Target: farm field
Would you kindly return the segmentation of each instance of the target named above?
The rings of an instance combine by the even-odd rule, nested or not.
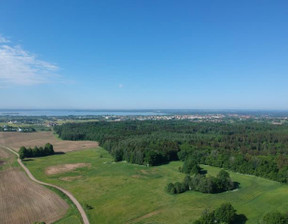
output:
[[[234,191],[217,194],[205,194],[192,191],[177,195],[171,195],[165,192],[165,187],[169,182],[183,181],[184,175],[178,172],[178,167],[182,166],[182,162],[172,162],[165,165],[154,167],[149,167],[121,162],[116,163],[112,162],[112,158],[106,150],[99,148],[77,151],[40,158],[36,158],[29,161],[25,161],[25,164],[37,179],[58,185],[70,191],[79,201],[83,205],[90,205],[92,209],[85,208],[91,223],[177,223],[190,223],[199,217],[204,209],[208,208],[214,209],[224,202],[229,202],[237,209],[237,213],[246,215],[248,219],[246,223],[255,224],[269,211],[277,210],[281,212],[287,212],[288,202],[288,186],[283,184],[257,177],[230,172],[231,179],[240,183],[240,188]],[[220,169],[215,167],[207,166],[201,166],[208,171],[208,175],[216,175]],[[54,173],[48,172],[54,169]]]
[[[31,181],[24,172],[20,168],[16,162],[16,157],[4,149],[0,147],[0,181],[1,185],[0,190],[0,201],[1,223],[5,224],[16,223],[22,224],[31,223],[38,221],[44,221],[47,223],[52,223],[62,218],[66,214],[69,209],[69,205],[60,197],[56,194],[45,187]]]
[[[65,152],[84,149],[93,148],[98,146],[98,143],[94,141],[65,141],[58,138],[52,133],[54,132],[34,132],[30,133],[12,132],[0,132],[0,144],[10,147],[18,151],[21,146],[29,147],[40,146],[44,146],[47,142],[51,143],[54,147],[54,151],[59,152]]]

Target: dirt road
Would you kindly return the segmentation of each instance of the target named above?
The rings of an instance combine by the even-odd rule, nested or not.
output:
[[[35,182],[42,185],[53,187],[61,191],[68,196],[71,200],[76,206],[80,213],[82,217],[83,221],[84,224],[90,224],[87,216],[83,208],[79,202],[77,200],[71,193],[64,189],[55,185],[43,182],[36,179],[35,178],[31,173],[28,168],[24,165],[19,157],[19,154],[12,149],[8,147],[0,145],[4,148],[15,154],[18,158],[17,160],[18,162],[27,174],[30,179]]]

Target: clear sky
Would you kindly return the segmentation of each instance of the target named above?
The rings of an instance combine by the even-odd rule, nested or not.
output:
[[[1,0],[0,8],[0,108],[125,109],[176,109],[288,109],[288,0],[283,0],[216,0],[113,0],[92,1],[82,0],[51,0],[47,1],[31,0]]]

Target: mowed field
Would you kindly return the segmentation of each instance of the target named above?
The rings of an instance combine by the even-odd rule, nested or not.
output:
[[[247,223],[253,224],[257,223],[268,211],[277,210],[281,212],[287,212],[288,204],[288,186],[283,184],[257,177],[229,172],[233,180],[240,183],[240,188],[234,191],[217,194],[205,194],[192,191],[177,195],[171,195],[165,192],[165,186],[170,182],[183,181],[184,175],[178,172],[178,168],[183,164],[180,162],[172,162],[166,165],[155,167],[148,167],[122,162],[117,163],[113,162],[111,156],[103,148],[99,148],[71,152],[64,154],[55,155],[43,158],[38,158],[24,162],[27,166],[38,179],[58,185],[68,190],[84,205],[88,205],[93,207],[93,209],[85,209],[88,215],[91,223],[125,223],[129,224],[136,223],[174,223],[191,223],[200,216],[204,209],[214,209],[224,202],[231,202],[233,206],[237,209],[238,214],[245,214],[248,219]],[[221,169],[204,165],[203,168],[207,170],[209,175],[216,175]],[[48,171],[54,170],[53,174]]]
[[[43,146],[47,143],[51,143],[54,147],[55,152],[65,152],[84,149],[93,148],[97,147],[98,143],[94,141],[64,141],[58,138],[53,135],[53,132],[34,132],[30,133],[12,132],[0,132],[0,144],[10,147],[18,151],[21,146],[30,147],[39,146]]]
[[[2,161],[0,164],[0,224],[9,224],[13,223],[22,224],[33,223],[37,221],[44,221],[47,223],[52,223],[62,218],[67,213],[69,206],[65,201],[55,193],[45,187],[31,181],[24,172],[17,165],[15,156],[0,147],[0,160]]]

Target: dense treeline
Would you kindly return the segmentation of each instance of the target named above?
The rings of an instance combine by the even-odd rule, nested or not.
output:
[[[248,154],[249,153],[243,154],[240,152],[226,151],[222,151],[213,150],[211,151],[205,150],[200,151],[192,149],[188,154],[194,158],[198,163],[205,164],[231,170],[236,172],[254,175],[270,179],[281,182],[286,183],[288,182],[288,160],[286,154],[281,154],[261,156],[261,155],[257,156]],[[185,151],[181,151],[178,156],[182,158],[181,154]]]
[[[127,121],[123,122],[98,122],[76,123],[65,124],[55,127],[55,131],[62,139],[71,140],[94,140],[98,142],[113,155],[115,161],[125,160],[132,163],[143,164],[157,165],[180,159],[184,161],[189,156],[199,163],[220,167],[238,172],[256,175],[282,182],[288,182],[288,125],[274,125],[266,123],[257,123],[252,121],[246,122],[224,123],[214,123],[210,122],[196,123],[188,121]]]
[[[202,192],[203,193],[219,193],[231,190],[237,188],[238,184],[232,181],[228,172],[222,170],[218,173],[217,177],[209,176],[208,177],[204,174],[197,174],[193,176],[187,175],[182,183],[178,182],[174,184],[170,182],[167,186],[167,191],[171,194],[177,194],[182,193],[189,190]]]
[[[228,224],[245,223],[247,219],[245,215],[237,215],[236,210],[230,203],[224,203],[218,208],[210,212],[209,210],[204,210],[204,211],[201,217],[192,224],[208,224],[223,223]]]
[[[39,147],[35,146],[34,148],[27,148],[23,146],[20,148],[19,153],[20,159],[22,159],[32,157],[39,157],[44,156],[51,155],[55,153],[53,147],[53,145],[49,143],[48,143],[43,147]]]

